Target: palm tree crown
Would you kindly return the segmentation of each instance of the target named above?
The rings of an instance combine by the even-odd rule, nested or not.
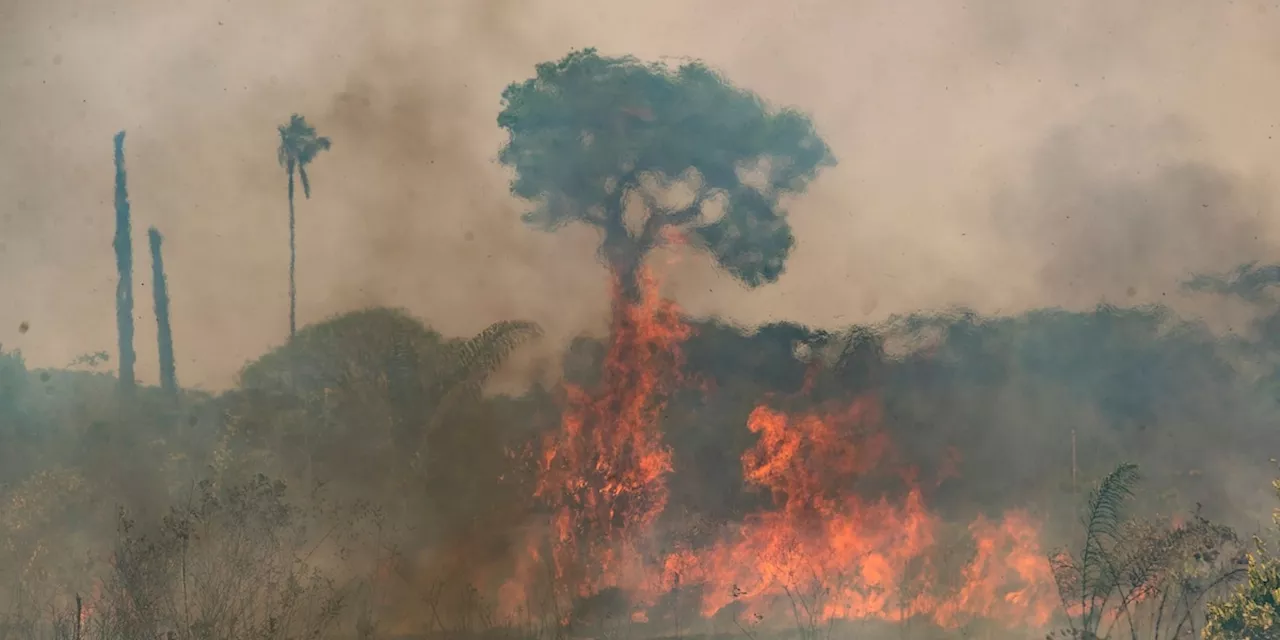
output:
[[[317,136],[315,128],[307,123],[304,117],[298,114],[292,114],[288,125],[279,125],[280,144],[278,151],[278,162],[290,174],[297,170],[302,183],[305,198],[310,198],[310,189],[306,166],[322,151],[330,149],[331,141],[328,137]]]

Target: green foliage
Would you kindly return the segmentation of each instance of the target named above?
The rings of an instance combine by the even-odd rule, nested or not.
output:
[[[22,398],[29,384],[28,372],[23,358],[20,352],[12,351],[5,351],[0,348],[0,423],[11,426],[17,421],[17,417],[21,411]]]
[[[1236,352],[1200,323],[1181,318],[1162,307],[1124,308],[1104,305],[1088,310],[1038,309],[1011,315],[984,315],[971,312],[919,313],[893,319],[884,325],[865,328],[853,369],[866,373],[847,378],[840,386],[882,389],[886,410],[885,426],[924,469],[939,465],[935,453],[950,444],[965,453],[959,481],[945,483],[936,502],[945,509],[951,504],[982,505],[991,509],[1017,502],[1071,499],[1070,434],[1077,433],[1080,476],[1103,477],[1126,457],[1141,465],[1152,487],[1177,488],[1187,504],[1201,500],[1217,519],[1229,498],[1214,491],[1218,486],[1187,474],[1204,468],[1203,450],[1257,438],[1270,431],[1269,411],[1257,411],[1262,396]]]
[[[104,351],[99,351],[82,354],[73,359],[65,368],[69,369],[81,366],[94,369],[101,364],[110,360],[110,356],[108,352]]]
[[[1084,522],[1086,529],[1086,555],[1092,550],[1099,556],[1102,545],[1116,541],[1123,518],[1122,509],[1125,503],[1133,497],[1133,488],[1140,480],[1137,465],[1130,463],[1123,463],[1102,480],[1098,487],[1091,490]]]
[[[28,396],[31,382],[24,360],[19,352],[0,350],[0,485],[21,478],[31,470],[31,457],[23,454],[38,442],[38,434],[34,431],[29,417]]]
[[[1209,604],[1207,623],[1202,636],[1207,640],[1268,640],[1280,638],[1280,559],[1271,555],[1260,538],[1255,538],[1256,552],[1249,555],[1247,575],[1243,584],[1230,596]],[[1280,480],[1272,483],[1276,494],[1280,497]],[[1277,512],[1276,521],[1280,527],[1280,512]]]
[[[603,254],[616,269],[632,269],[669,229],[677,229],[711,253],[720,266],[751,287],[778,279],[794,241],[779,199],[804,190],[820,169],[835,162],[808,118],[794,110],[771,111],[756,94],[735,87],[702,63],[688,62],[675,69],[626,57],[605,57],[588,48],[537,66],[535,77],[506,87],[498,123],[510,135],[499,160],[516,171],[511,193],[534,203],[534,209],[523,216],[527,224],[550,231],[572,222],[591,224],[604,232]],[[648,216],[640,229],[629,228],[626,209],[631,196],[640,200]],[[693,192],[683,203],[664,202],[658,191],[678,183]],[[723,214],[714,220],[705,209],[716,200]]]
[[[1145,635],[1155,640],[1180,638],[1195,631],[1201,602],[1238,578],[1240,573],[1232,553],[1238,540],[1233,530],[1203,518],[1197,511],[1189,521],[1175,525],[1156,519],[1132,517],[1125,512],[1140,478],[1136,464],[1122,463],[1091,490],[1082,519],[1084,538],[1078,555],[1061,549],[1049,558],[1069,626],[1060,636],[1082,640],[1108,638],[1117,624],[1127,628],[1132,639]]]
[[[1102,304],[1091,311],[1078,312],[1055,309],[1034,310],[1017,316],[985,317],[969,312],[933,315],[914,314],[895,320],[886,332],[891,339],[937,335],[934,346],[921,352],[927,357],[898,370],[899,375],[911,375],[917,367],[929,367],[947,377],[988,385],[1017,376],[1030,376],[1079,400],[1095,403],[1103,416],[1118,426],[1154,422],[1157,410],[1179,402],[1178,412],[1192,412],[1205,405],[1198,395],[1177,392],[1173,389],[1210,388],[1234,377],[1230,365],[1221,357],[1215,337],[1202,325],[1182,320],[1163,307],[1125,308]],[[920,384],[918,377],[903,383]]]
[[[1280,561],[1266,556],[1263,549],[1259,549],[1259,553],[1250,556],[1245,583],[1229,598],[1208,605],[1208,623],[1203,632],[1205,640],[1269,640],[1280,638]]]
[[[293,113],[288,124],[279,126],[278,130],[280,141],[277,151],[278,161],[281,167],[286,169],[292,182],[293,172],[297,171],[302,183],[305,197],[309,199],[311,190],[306,167],[317,157],[320,152],[330,150],[332,143],[328,137],[318,136],[315,128],[306,122],[305,117]]]
[[[1196,275],[1183,285],[1185,289],[1236,299],[1252,305],[1256,314],[1251,323],[1251,331],[1230,341],[1243,361],[1253,364],[1265,373],[1259,377],[1257,388],[1274,403],[1280,403],[1280,340],[1280,298],[1277,294],[1277,287],[1280,283],[1280,264],[1263,264],[1247,262],[1226,273]]]
[[[328,391],[350,393],[371,386],[384,390],[399,384],[411,385],[414,394],[428,394],[438,398],[447,393],[475,393],[516,347],[542,334],[537,324],[519,321],[503,321],[490,326],[472,338],[447,340],[400,309],[372,308],[340,315],[305,328],[284,347],[268,354],[246,367],[239,377],[243,388],[304,397]]]
[[[1078,622],[1073,620],[1072,629],[1079,629],[1085,638],[1096,637],[1109,601],[1118,587],[1119,575],[1113,559],[1112,551],[1120,541],[1119,533],[1125,520],[1122,508],[1133,496],[1133,488],[1140,478],[1137,466],[1131,463],[1123,463],[1102,480],[1090,493],[1082,523],[1085,531],[1084,543],[1078,558],[1062,552],[1051,557],[1059,592],[1068,610],[1079,604]]]
[[[832,336],[795,323],[777,322],[750,329],[719,321],[695,322],[697,338],[688,342],[683,352],[687,366],[703,377],[720,381],[750,379],[778,393],[794,393],[801,390],[808,368],[806,361],[796,357],[797,352],[806,348],[818,348]]]
[[[430,382],[426,388],[419,387],[419,397],[438,399],[438,403],[430,412],[431,418],[423,438],[429,438],[432,432],[440,428],[446,418],[463,403],[476,401],[488,380],[518,347],[542,335],[541,327],[533,323],[521,321],[503,321],[491,325],[472,338],[450,341],[428,362]]]
[[[306,327],[283,347],[269,352],[245,367],[238,378],[241,388],[268,390],[275,393],[292,393],[291,388],[302,394],[319,392],[326,388],[334,389],[359,383],[384,379],[393,367],[392,358],[416,360],[423,354],[443,343],[443,337],[399,309],[375,308],[345,313]]]
[[[1237,296],[1251,302],[1275,301],[1267,296],[1275,286],[1280,285],[1280,265],[1274,264],[1260,265],[1257,261],[1243,263],[1225,274],[1197,274],[1184,284],[1184,288],[1193,291],[1207,292],[1225,295]]]
[[[471,393],[478,392],[484,383],[507,359],[516,348],[542,335],[541,327],[533,323],[522,321],[501,321],[491,325],[472,338],[450,341],[444,350],[433,359],[434,369],[439,373],[434,377],[438,387],[452,391],[461,389]]]
[[[498,463],[505,437],[483,414],[481,391],[489,378],[516,348],[541,334],[536,324],[514,321],[496,323],[470,339],[446,339],[401,310],[375,308],[344,314],[304,328],[292,341],[246,367],[240,375],[240,389],[223,398],[230,432],[247,451],[262,451],[294,472],[324,480],[339,480],[349,486],[407,495],[405,485],[424,485],[430,477],[441,482],[437,486],[461,494],[475,467]],[[351,464],[356,451],[359,459],[382,460],[381,466]]]

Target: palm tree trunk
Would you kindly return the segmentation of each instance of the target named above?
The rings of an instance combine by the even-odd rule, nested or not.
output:
[[[169,313],[169,297],[162,253],[162,236],[154,226],[149,231],[149,240],[153,270],[154,309],[157,322],[157,333],[160,379],[162,390],[175,395],[178,391],[173,341]]]
[[[294,199],[295,191],[294,174],[295,164],[291,159],[288,168],[289,234],[290,262],[289,267],[289,294],[290,308],[289,317],[290,339],[296,335],[296,285],[295,281],[296,261],[295,210]]]
[[[125,132],[121,131],[114,138],[115,185],[114,201],[116,224],[113,244],[118,272],[118,281],[116,297],[119,359],[119,383],[122,393],[131,394],[136,385],[135,372],[136,355],[133,344],[134,332],[133,307],[133,276],[130,205],[128,198],[123,148]]]

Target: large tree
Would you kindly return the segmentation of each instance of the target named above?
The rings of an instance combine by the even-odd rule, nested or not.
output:
[[[578,221],[602,231],[601,255],[618,278],[626,296],[636,295],[638,273],[648,252],[674,232],[710,253],[722,268],[752,288],[778,279],[794,241],[780,201],[784,196],[803,191],[821,168],[835,161],[808,118],[793,109],[770,109],[758,95],[730,84],[719,73],[696,61],[676,67],[641,62],[631,57],[604,57],[588,49],[571,53],[558,62],[538,64],[535,77],[508,86],[497,123],[510,134],[499,160],[516,171],[511,193],[535,204],[523,220],[547,231]]]
[[[278,162],[286,170],[288,182],[290,263],[289,270],[289,293],[290,307],[289,322],[291,339],[296,333],[296,284],[295,280],[296,264],[296,231],[294,196],[295,192],[295,174],[300,178],[306,199],[310,197],[310,185],[306,167],[322,151],[328,150],[331,145],[330,138],[318,136],[315,128],[307,123],[304,117],[298,114],[292,114],[288,124],[279,126],[280,143],[278,149]]]

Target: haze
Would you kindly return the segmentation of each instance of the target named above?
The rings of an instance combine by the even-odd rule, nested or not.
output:
[[[613,3],[578,1],[129,0],[108,4],[56,0],[0,0],[0,271],[4,272],[0,344],[22,350],[30,365],[61,367],[82,353],[115,349],[111,135],[125,129],[136,247],[151,224],[164,232],[181,382],[216,390],[229,385],[242,365],[287,338],[287,245],[285,175],[276,163],[276,125],[301,112],[335,145],[310,167],[314,197],[299,203],[299,321],[304,324],[365,305],[403,306],[447,334],[470,334],[499,319],[536,320],[556,342],[581,331],[602,331],[607,309],[605,270],[594,261],[595,238],[584,228],[546,234],[524,228],[495,157],[504,137],[495,122],[503,87],[574,48],[593,46],[610,55],[698,57],[770,101],[809,112],[840,161],[790,207],[798,246],[780,283],[748,292],[694,255],[671,266],[670,293],[690,311],[756,323],[782,318],[825,326],[874,321],[909,310],[965,305],[990,313],[1046,305],[1161,302],[1205,312],[1176,288],[1190,273],[1276,258],[1272,179],[1280,164],[1280,6],[1261,2],[1083,0],[1073,3],[915,0],[778,2],[736,1]],[[144,381],[156,380],[146,252],[137,257],[139,373]]]

